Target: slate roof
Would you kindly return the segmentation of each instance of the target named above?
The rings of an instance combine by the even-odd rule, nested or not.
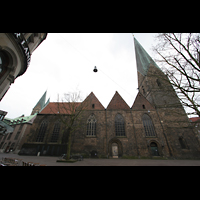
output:
[[[128,106],[128,105],[120,95],[117,91],[116,92],[109,104],[107,108],[107,110],[113,110],[124,109],[126,110],[131,108]]]
[[[161,70],[158,66],[145,50],[141,45],[136,39],[137,38],[134,38],[135,52],[136,56],[137,70],[138,71],[143,75],[146,76],[149,68],[149,65],[152,64],[156,67]]]

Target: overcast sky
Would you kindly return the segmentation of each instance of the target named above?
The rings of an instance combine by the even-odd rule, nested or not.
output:
[[[15,118],[23,114],[26,116],[30,115],[33,108],[46,90],[47,90],[47,100],[50,96],[50,102],[54,102],[57,101],[57,94],[64,95],[62,94],[77,91],[81,91],[83,99],[93,91],[96,96],[105,108],[106,108],[117,90],[130,107],[132,106],[138,91],[137,76],[134,43],[132,33],[88,33],[90,34],[82,33],[48,33],[46,40],[32,53],[30,65],[24,74],[16,79],[0,103],[0,110],[8,111],[7,118]],[[153,53],[150,49],[154,42],[155,33],[134,33],[134,35],[139,42],[149,54],[149,55],[153,57]],[[92,72],[95,66],[99,69],[97,73]]]

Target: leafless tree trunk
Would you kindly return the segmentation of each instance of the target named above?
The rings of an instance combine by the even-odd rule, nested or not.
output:
[[[153,48],[154,52],[159,56],[155,59],[156,62],[160,62],[162,67],[163,72],[166,74],[174,88],[180,100],[183,105],[189,112],[186,113],[189,115],[194,114],[200,116],[200,33],[163,33],[157,35],[156,38],[159,42]]]
[[[81,125],[81,121],[82,115],[85,109],[85,105],[81,104],[82,100],[80,94],[80,92],[74,92],[72,93],[64,94],[64,97],[63,97],[60,102],[59,96],[58,94],[58,99],[56,105],[56,110],[52,111],[59,119],[63,126],[63,135],[66,139],[67,137],[67,158],[65,159],[70,159],[71,146],[72,140],[72,135],[79,129]]]

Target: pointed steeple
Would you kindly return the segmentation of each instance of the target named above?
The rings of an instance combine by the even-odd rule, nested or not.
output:
[[[105,110],[105,109],[104,107],[94,94],[92,91],[83,102],[83,105],[85,102],[86,106],[86,109],[93,110],[93,109],[96,110]]]
[[[37,112],[38,113],[44,108],[46,99],[46,95],[47,91],[45,91],[45,92],[38,102],[37,103],[33,109],[31,115],[35,114]]]
[[[155,66],[156,67],[161,70],[158,66],[145,50],[141,45],[136,39],[135,37],[134,39],[135,49],[136,59],[137,67],[137,71],[141,73],[143,76],[147,75],[147,73],[149,69],[149,65],[151,64]]]
[[[111,110],[124,109],[130,109],[130,107],[128,105],[120,95],[117,91],[116,92],[109,104],[107,108],[107,110]]]

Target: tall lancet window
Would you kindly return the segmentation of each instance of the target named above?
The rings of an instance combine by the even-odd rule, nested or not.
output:
[[[55,142],[56,143],[58,139],[60,130],[60,125],[59,121],[57,121],[54,126],[54,129],[52,135],[50,143],[51,142]]]
[[[155,137],[156,135],[152,120],[151,119],[149,116],[150,115],[144,114],[142,118],[143,124],[145,131],[145,135],[148,137],[149,136],[153,137],[151,136]]]
[[[94,115],[95,114],[91,114],[88,119],[87,122],[87,136],[95,136],[96,134],[96,121],[97,121]]]
[[[48,125],[48,121],[47,120],[43,120],[40,127],[39,132],[36,139],[36,142],[43,142],[46,131]]]
[[[125,122],[123,116],[121,114],[117,114],[115,118],[115,128],[116,136],[125,136]]]

